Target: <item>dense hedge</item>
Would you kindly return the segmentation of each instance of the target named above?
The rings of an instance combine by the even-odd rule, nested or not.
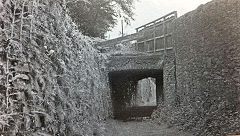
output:
[[[82,35],[76,28],[67,13],[64,0],[1,0],[0,3],[0,60],[0,81],[0,134],[13,135],[38,135],[42,134],[61,135],[93,135],[93,133],[105,133],[102,125],[102,120],[111,115],[110,97],[107,77],[104,70],[105,56],[99,54],[91,45],[97,40]]]

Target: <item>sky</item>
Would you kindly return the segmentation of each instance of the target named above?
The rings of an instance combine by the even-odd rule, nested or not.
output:
[[[135,28],[136,28],[145,24],[161,17],[173,11],[177,11],[178,13],[178,17],[183,15],[186,13],[195,9],[202,4],[204,4],[212,0],[139,0],[135,2],[135,7],[134,11],[135,15],[134,16],[135,20],[131,22],[131,26],[124,24],[124,33],[126,34],[130,34],[135,32]],[[121,33],[121,19],[119,19],[118,24],[114,27],[112,31],[107,33],[107,39],[111,39],[116,38],[121,36],[120,31]]]

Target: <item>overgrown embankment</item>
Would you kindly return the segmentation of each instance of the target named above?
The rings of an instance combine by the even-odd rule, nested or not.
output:
[[[0,134],[7,135],[38,135],[42,134],[61,135],[93,135],[93,133],[104,133],[104,129],[101,124],[104,119],[111,115],[110,94],[108,84],[108,79],[104,70],[105,56],[100,55],[92,46],[95,40],[84,36],[77,30],[67,13],[64,0],[21,0],[5,1],[0,0],[0,90]]]
[[[174,27],[173,38],[176,50],[176,70],[177,84],[176,92],[172,95],[175,99],[173,104],[167,102],[168,97],[165,98],[165,105],[159,108],[159,111],[156,116],[175,125],[179,125],[186,130],[192,130],[197,135],[205,136],[235,134],[239,134],[240,130],[240,98],[240,47],[240,26],[239,22],[240,18],[240,1],[236,0],[215,0],[207,4],[199,7],[199,8],[175,20]],[[165,93],[169,92],[165,89]]]

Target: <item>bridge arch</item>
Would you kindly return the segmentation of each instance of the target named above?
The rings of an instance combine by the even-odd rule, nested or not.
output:
[[[126,119],[132,117],[146,117],[151,116],[153,110],[157,107],[157,103],[161,103],[159,102],[163,100],[163,73],[162,69],[142,69],[144,70],[136,69],[132,69],[130,70],[118,71],[114,71],[109,73],[109,79],[111,87],[113,106],[114,113],[114,117],[117,119]],[[156,87],[155,92],[156,104],[154,105],[140,106],[133,104],[138,102],[134,98],[138,93],[138,89],[137,87],[140,80],[149,78],[150,77],[154,79],[155,79],[155,83]]]

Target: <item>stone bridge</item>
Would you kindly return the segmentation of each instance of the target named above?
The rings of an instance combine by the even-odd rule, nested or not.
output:
[[[239,132],[240,125],[239,114],[239,102],[240,104],[239,85],[239,59],[240,61],[239,50],[239,2],[235,1],[220,0],[211,2],[181,17],[177,18],[176,11],[138,28],[136,33],[131,35],[103,42],[98,45],[103,53],[112,54],[110,55],[107,69],[110,82],[113,102],[114,116],[120,119],[135,116],[150,116],[155,117],[163,121],[170,120],[174,122],[178,125],[184,124],[185,128],[192,127],[196,127],[200,130],[206,130],[204,134],[196,132],[200,135],[217,134],[226,135],[225,131]],[[154,77],[156,86],[155,92],[156,98],[156,105],[148,106],[137,106],[131,105],[135,100],[141,90],[138,86],[141,86],[140,80]],[[228,113],[234,113],[233,117]],[[223,129],[228,127],[228,131]],[[218,126],[222,123],[222,127]],[[231,120],[234,120],[231,124]]]
[[[122,109],[118,107],[123,103],[133,103],[134,99],[131,98],[136,96],[140,90],[137,89],[138,82],[143,79],[146,79],[150,77],[156,79],[155,83],[156,87],[154,97],[156,97],[156,106],[139,106],[135,107],[135,106],[128,108],[124,107],[124,112],[121,111],[113,112],[118,114],[120,113],[125,116],[127,115],[132,116],[131,113],[135,113],[134,116],[150,116],[155,108],[163,101],[163,85],[166,89],[168,88],[174,91],[176,77],[175,73],[175,69],[174,50],[169,48],[165,53],[164,50],[159,52],[155,54],[132,54],[117,56],[119,55],[114,55],[109,58],[109,63],[107,64],[109,75],[110,82],[112,87],[113,103],[116,97],[120,100],[114,104],[115,109]],[[150,112],[146,115],[146,109]],[[171,92],[167,92],[166,95]],[[115,115],[115,117],[120,115]],[[166,82],[162,81],[166,80]],[[151,90],[146,90],[149,91]]]
[[[149,78],[150,77],[155,79],[156,89],[152,91],[152,95],[154,94],[156,104],[161,98],[155,96],[161,96],[162,91],[163,69],[163,59],[164,54],[146,55],[140,55],[114,56],[110,57],[110,60],[108,64],[109,77],[111,86],[113,103],[114,111],[114,117],[118,119],[126,119],[130,117],[150,116],[157,105],[143,106],[138,106],[134,105],[129,107],[126,105],[131,105],[131,103],[137,103],[137,99],[133,99],[133,97],[137,97],[139,91],[137,87],[140,80]],[[150,92],[152,89],[147,90]]]
[[[151,116],[152,112],[157,106],[163,102],[163,88],[167,89],[167,88],[171,87],[171,90],[174,90],[176,78],[176,74],[175,57],[175,51],[173,47],[172,34],[172,23],[177,17],[177,12],[172,12],[158,19],[144,25],[136,29],[136,33],[128,36],[118,38],[100,43],[99,45],[104,53],[113,53],[109,58],[109,62],[107,65],[107,70],[109,73],[109,77],[111,84],[114,112],[114,116],[117,118],[123,118],[143,116]],[[137,97],[143,98],[145,94],[140,95],[139,96],[140,92],[151,92],[149,99],[154,98],[155,105],[141,106],[131,105],[131,103],[139,103],[139,99]],[[148,78],[154,80],[154,85],[155,89],[147,88],[145,82],[139,82],[142,80],[149,80]],[[120,49],[118,50],[124,54],[113,54],[117,51],[118,45],[120,45]],[[139,88],[139,86],[145,87],[144,91]],[[172,77],[171,81],[163,81]],[[124,114],[124,117],[120,116]],[[167,95],[168,92],[164,94]]]

